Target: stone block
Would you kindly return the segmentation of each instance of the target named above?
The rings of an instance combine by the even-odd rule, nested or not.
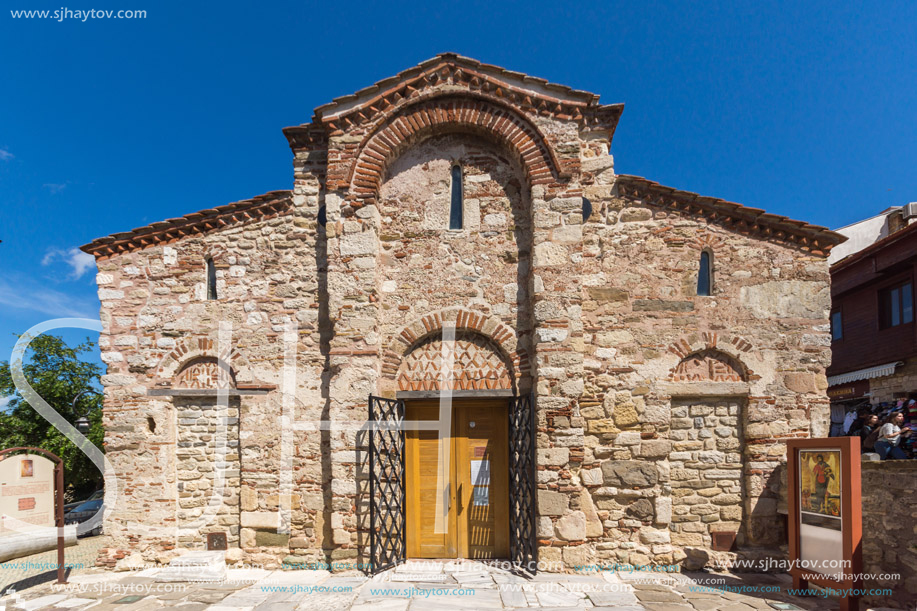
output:
[[[638,520],[643,521],[651,520],[653,518],[654,508],[652,503],[647,499],[641,498],[628,506],[625,511],[626,514]]]
[[[600,303],[625,302],[629,299],[629,294],[626,290],[614,287],[601,286],[601,287],[586,287],[589,298]]]
[[[538,504],[538,513],[542,516],[559,516],[564,514],[568,508],[569,502],[568,495],[548,490],[538,490],[537,496]]]
[[[640,529],[640,542],[647,544],[667,544],[671,542],[670,533],[668,530],[654,529],[649,527]]]
[[[604,483],[603,474],[601,468],[596,468],[592,469],[584,469],[580,471],[580,477],[581,481],[584,486],[599,486]]]
[[[241,525],[243,528],[262,529],[277,529],[279,525],[279,517],[281,515],[277,512],[241,512]]]
[[[635,425],[639,423],[639,415],[637,414],[636,405],[631,401],[616,401],[614,407],[614,412],[613,416],[615,424],[620,428],[623,428]]]
[[[543,242],[535,246],[534,267],[549,267],[560,266],[566,264],[569,258],[569,253],[567,248],[561,245],[550,242]]]
[[[257,546],[262,547],[278,547],[289,548],[290,535],[266,530],[255,530],[255,541]]]
[[[561,447],[555,448],[540,448],[536,450],[537,460],[537,465],[552,466],[565,466],[569,461],[569,448]]]
[[[654,464],[642,461],[628,460],[605,461],[601,466],[606,486],[629,488],[654,486],[658,480],[657,470]]]
[[[830,288],[827,282],[793,280],[767,281],[760,284],[740,287],[739,302],[759,319],[774,320],[786,318],[796,318],[815,319],[824,318],[826,308],[830,307]]]
[[[652,217],[652,210],[646,208],[627,207],[620,212],[619,220],[624,223],[631,222],[638,222],[650,220]]]
[[[378,239],[375,233],[371,231],[363,231],[365,232],[346,234],[340,238],[340,250],[341,256],[348,256],[371,255],[376,253]]]
[[[586,518],[584,512],[580,511],[575,511],[571,513],[563,516],[556,521],[555,526],[556,535],[560,539],[570,541],[576,541],[585,540],[586,536]]]
[[[671,450],[671,441],[658,439],[656,440],[645,440],[639,445],[638,456],[646,458],[658,458],[666,456]]]
[[[662,496],[655,499],[656,523],[661,524],[668,524],[672,522],[673,502],[671,497]]]
[[[784,377],[784,384],[788,390],[798,393],[814,393],[818,392],[815,374],[806,372],[796,372],[792,373],[787,373]]]
[[[613,419],[603,418],[593,419],[587,420],[587,431],[591,433],[601,434],[618,432],[620,430],[615,426],[615,422]]]
[[[589,546],[568,546],[563,548],[562,555],[564,565],[567,570],[578,571],[582,571],[584,567],[588,567],[594,564],[593,560],[594,555]]]
[[[242,486],[240,489],[240,507],[242,512],[253,512],[257,510],[258,506],[257,492],[255,489],[248,486]]]

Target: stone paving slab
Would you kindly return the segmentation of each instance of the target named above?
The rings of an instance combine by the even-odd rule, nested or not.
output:
[[[0,611],[40,611],[72,609],[76,611],[159,611],[168,607],[186,611],[444,611],[466,609],[473,611],[539,609],[546,611],[603,610],[638,611],[769,611],[773,601],[790,602],[807,611],[836,610],[837,600],[790,597],[785,591],[793,586],[789,576],[715,573],[668,574],[652,573],[539,574],[530,579],[475,560],[438,563],[410,562],[371,578],[355,572],[333,574],[323,570],[274,571],[259,569],[229,569],[227,582],[175,584],[158,582],[156,568],[121,574],[97,569],[72,576],[70,590],[55,590],[52,584],[39,584],[0,599]],[[750,588],[763,585],[780,587],[780,592],[755,593]],[[141,598],[126,605],[116,602],[135,592]],[[712,586],[746,587],[746,592],[716,589]]]

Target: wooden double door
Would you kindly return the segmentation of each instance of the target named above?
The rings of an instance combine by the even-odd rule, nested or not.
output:
[[[448,436],[441,439],[439,430],[412,430],[409,422],[426,421],[427,426],[440,419],[440,400],[405,401],[405,454],[406,548],[408,558],[509,558],[509,540],[508,401],[496,399],[455,399],[452,403],[452,417]]]

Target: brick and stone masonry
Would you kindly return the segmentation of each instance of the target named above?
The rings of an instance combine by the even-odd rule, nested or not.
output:
[[[83,247],[97,257],[104,362],[106,450],[120,483],[118,500],[104,527],[114,543],[100,561],[111,564],[122,558],[166,561],[184,549],[204,549],[208,532],[226,532],[232,558],[272,565],[282,560],[367,562],[368,532],[366,441],[358,429],[367,419],[367,395],[447,388],[533,392],[537,411],[537,541],[540,561],[558,568],[613,562],[672,564],[712,552],[717,532],[735,536],[739,549],[774,548],[784,535],[777,511],[786,438],[826,435],[828,420],[825,370],[830,361],[828,251],[843,238],[821,227],[615,173],[610,145],[623,105],[600,105],[598,96],[445,53],[380,83],[316,109],[312,123],[284,129],[294,155],[294,187],[103,238]],[[442,326],[457,327],[455,375],[448,381],[438,375]],[[451,168],[462,167],[463,229],[449,230]],[[695,294],[701,251],[713,260],[713,295]],[[207,259],[216,266],[217,299],[207,299]],[[335,427],[287,426],[331,420]]]

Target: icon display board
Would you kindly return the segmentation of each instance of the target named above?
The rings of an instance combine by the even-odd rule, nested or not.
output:
[[[860,575],[862,571],[861,541],[862,533],[861,507],[860,439],[856,437],[838,437],[819,439],[796,439],[787,441],[790,573],[796,589],[807,588],[808,584],[848,591],[861,590]],[[842,611],[859,609],[857,597],[849,596],[840,600]]]

